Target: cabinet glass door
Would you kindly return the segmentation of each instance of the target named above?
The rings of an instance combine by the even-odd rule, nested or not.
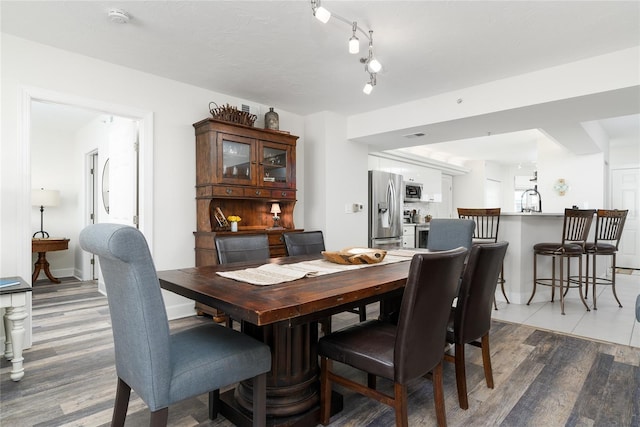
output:
[[[288,149],[285,147],[280,147],[263,144],[261,164],[262,178],[263,185],[272,186],[286,186],[289,181],[289,163]]]
[[[221,175],[221,181],[236,184],[245,184],[249,185],[254,183],[254,172],[252,169],[252,150],[251,139],[244,143],[243,138],[230,137],[225,134],[219,141],[218,149],[219,151],[219,156],[222,160],[221,170],[219,172]]]

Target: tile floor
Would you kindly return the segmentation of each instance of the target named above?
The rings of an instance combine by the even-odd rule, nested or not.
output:
[[[577,289],[571,289],[565,298],[565,316],[561,315],[559,299],[554,302],[535,302],[530,305],[510,304],[498,301],[498,310],[493,312],[493,319],[520,323],[546,329],[603,341],[627,345],[640,348],[640,323],[635,320],[635,305],[637,296],[640,292],[640,270],[625,270],[616,274],[616,292],[623,306],[619,308],[611,290],[611,286],[599,286],[597,293],[597,310],[592,309],[592,299],[590,294],[586,301],[592,310],[587,312],[579,297]],[[551,287],[539,287],[537,292],[547,294],[550,301]]]

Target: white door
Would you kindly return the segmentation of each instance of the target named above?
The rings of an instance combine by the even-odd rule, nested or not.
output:
[[[114,116],[109,126],[108,139],[108,156],[103,167],[102,197],[107,215],[106,221],[101,220],[98,222],[112,222],[138,227],[138,221],[138,122],[128,119]]]
[[[640,269],[640,168],[630,168],[626,169],[616,169],[612,170],[612,209],[629,209],[623,232],[618,253],[616,259],[616,263],[618,267],[623,267]]]

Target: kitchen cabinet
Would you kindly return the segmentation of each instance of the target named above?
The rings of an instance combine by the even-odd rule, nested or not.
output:
[[[369,156],[369,168],[375,170],[381,170],[402,175],[405,182],[415,182],[423,185],[422,196],[421,202],[442,202],[442,174],[440,170],[404,162],[397,160],[374,156]]]
[[[402,238],[403,248],[415,248],[415,232],[416,228],[415,224],[403,224],[403,234]]]

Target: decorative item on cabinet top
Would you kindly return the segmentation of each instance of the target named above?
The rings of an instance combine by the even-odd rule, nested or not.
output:
[[[220,120],[232,123],[240,124],[249,126],[253,126],[257,118],[257,116],[244,111],[240,111],[235,107],[228,104],[220,107],[214,102],[209,102],[209,110],[214,119]],[[212,104],[216,106],[212,109]]]

